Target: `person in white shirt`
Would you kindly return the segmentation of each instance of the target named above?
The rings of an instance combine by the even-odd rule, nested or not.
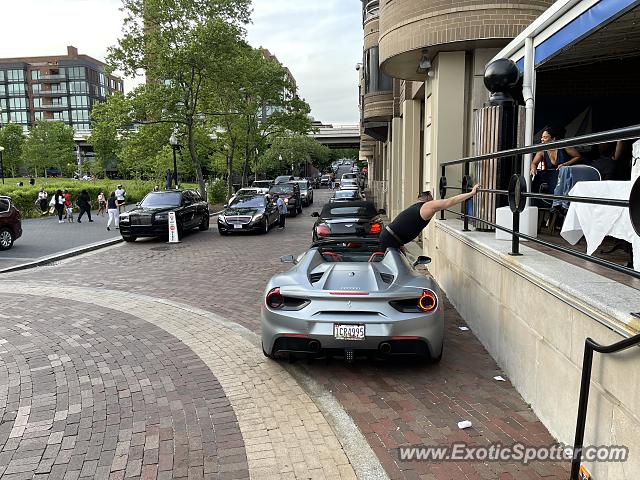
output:
[[[126,193],[122,186],[123,185],[118,185],[116,190],[115,191],[116,200],[119,213],[123,213],[124,212],[125,200]]]
[[[48,204],[47,200],[48,198],[48,194],[45,190],[44,188],[41,188],[38,194],[37,200],[36,203],[40,206],[41,210],[41,215],[43,216],[47,214],[48,208]]]

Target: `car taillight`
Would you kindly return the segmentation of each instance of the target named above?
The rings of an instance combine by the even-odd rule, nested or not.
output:
[[[329,227],[326,225],[320,225],[316,227],[316,232],[319,237],[324,237],[329,236],[331,232]]]
[[[418,307],[421,311],[426,312],[430,312],[434,310],[437,306],[437,298],[434,292],[428,290],[424,290],[421,296],[418,301]]]
[[[370,234],[380,234],[382,229],[382,225],[379,223],[375,223],[370,225]]]
[[[284,306],[284,298],[280,292],[280,288],[276,287],[276,288],[271,289],[268,293],[266,297],[265,302],[267,306],[274,309],[278,309]]]

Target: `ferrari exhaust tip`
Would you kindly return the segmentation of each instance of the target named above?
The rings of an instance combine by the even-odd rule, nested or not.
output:
[[[310,351],[315,353],[320,351],[321,346],[319,341],[315,340],[311,340],[308,344],[308,348]]]
[[[387,342],[384,342],[380,344],[379,349],[380,353],[384,354],[388,354],[391,353],[391,344]]]

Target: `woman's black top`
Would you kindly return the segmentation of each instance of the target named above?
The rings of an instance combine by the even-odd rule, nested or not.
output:
[[[118,209],[117,203],[117,199],[114,195],[114,197],[109,197],[107,201],[108,207],[108,209]]]

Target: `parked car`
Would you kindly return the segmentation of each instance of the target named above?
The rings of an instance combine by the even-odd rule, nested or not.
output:
[[[360,190],[360,187],[355,179],[345,179],[343,178],[339,188],[342,190]]]
[[[335,192],[329,201],[332,202],[344,202],[359,201],[364,200],[364,197],[360,191],[356,189],[352,189],[350,190],[339,190]]]
[[[198,228],[203,231],[208,229],[210,220],[208,203],[201,197],[199,191],[178,189],[166,191],[150,192],[135,208],[128,212],[120,214],[120,233],[125,241],[132,242],[141,237],[162,237],[168,235],[168,220],[169,212],[175,211],[177,227],[179,237],[182,237],[183,233],[189,229]]]
[[[269,358],[314,357],[342,357],[349,362],[362,355],[386,357],[411,355],[437,362],[441,359],[443,350],[444,314],[441,304],[442,294],[434,279],[415,271],[415,266],[428,264],[430,259],[421,255],[412,265],[398,249],[384,249],[376,239],[347,238],[324,240],[313,244],[311,248],[297,258],[291,255],[280,258],[284,263],[293,263],[291,270],[272,276],[265,289],[261,317],[261,331],[263,354]]]
[[[381,216],[387,213],[383,210],[377,210],[372,202],[360,201],[354,202],[326,203],[320,213],[315,212],[311,215],[318,218],[313,227],[312,238],[314,242],[322,238],[351,237],[368,237],[375,238],[379,236],[384,226]]]
[[[279,176],[274,180],[274,184],[286,183],[287,182],[293,181],[295,180],[294,176],[290,175],[281,175],[283,176]]]
[[[21,237],[22,233],[21,218],[21,213],[14,205],[10,197],[6,196],[0,196],[0,250],[7,250],[11,248],[16,240]]]
[[[59,168],[55,167],[50,167],[46,169],[46,173],[47,177],[52,177],[56,178],[61,176],[61,171]]]
[[[256,180],[252,183],[251,187],[257,189],[259,193],[263,194],[267,194],[269,190],[270,187],[274,184],[274,180]]]
[[[272,186],[269,191],[269,195],[272,197],[276,194],[283,199],[287,208],[287,213],[294,217],[299,213],[302,213],[302,204],[299,184],[295,182],[289,182],[287,183],[282,183]]]
[[[303,207],[307,207],[313,204],[313,200],[314,192],[313,188],[310,182],[304,178],[300,180],[296,180],[300,188],[301,201]]]
[[[252,187],[243,187],[233,194],[233,196],[229,199],[229,203],[235,199],[237,197],[243,195],[255,195],[260,194],[260,189]],[[266,194],[266,192],[261,194]]]
[[[252,231],[256,231],[264,233],[268,233],[269,229],[278,222],[279,216],[275,203],[268,200],[266,196],[261,194],[254,194],[252,195],[242,195],[238,196],[230,202],[218,216],[218,230],[221,235],[226,235],[230,233],[236,233]]]
[[[320,180],[320,185],[323,186],[329,186],[331,181],[331,174],[323,174]]]

